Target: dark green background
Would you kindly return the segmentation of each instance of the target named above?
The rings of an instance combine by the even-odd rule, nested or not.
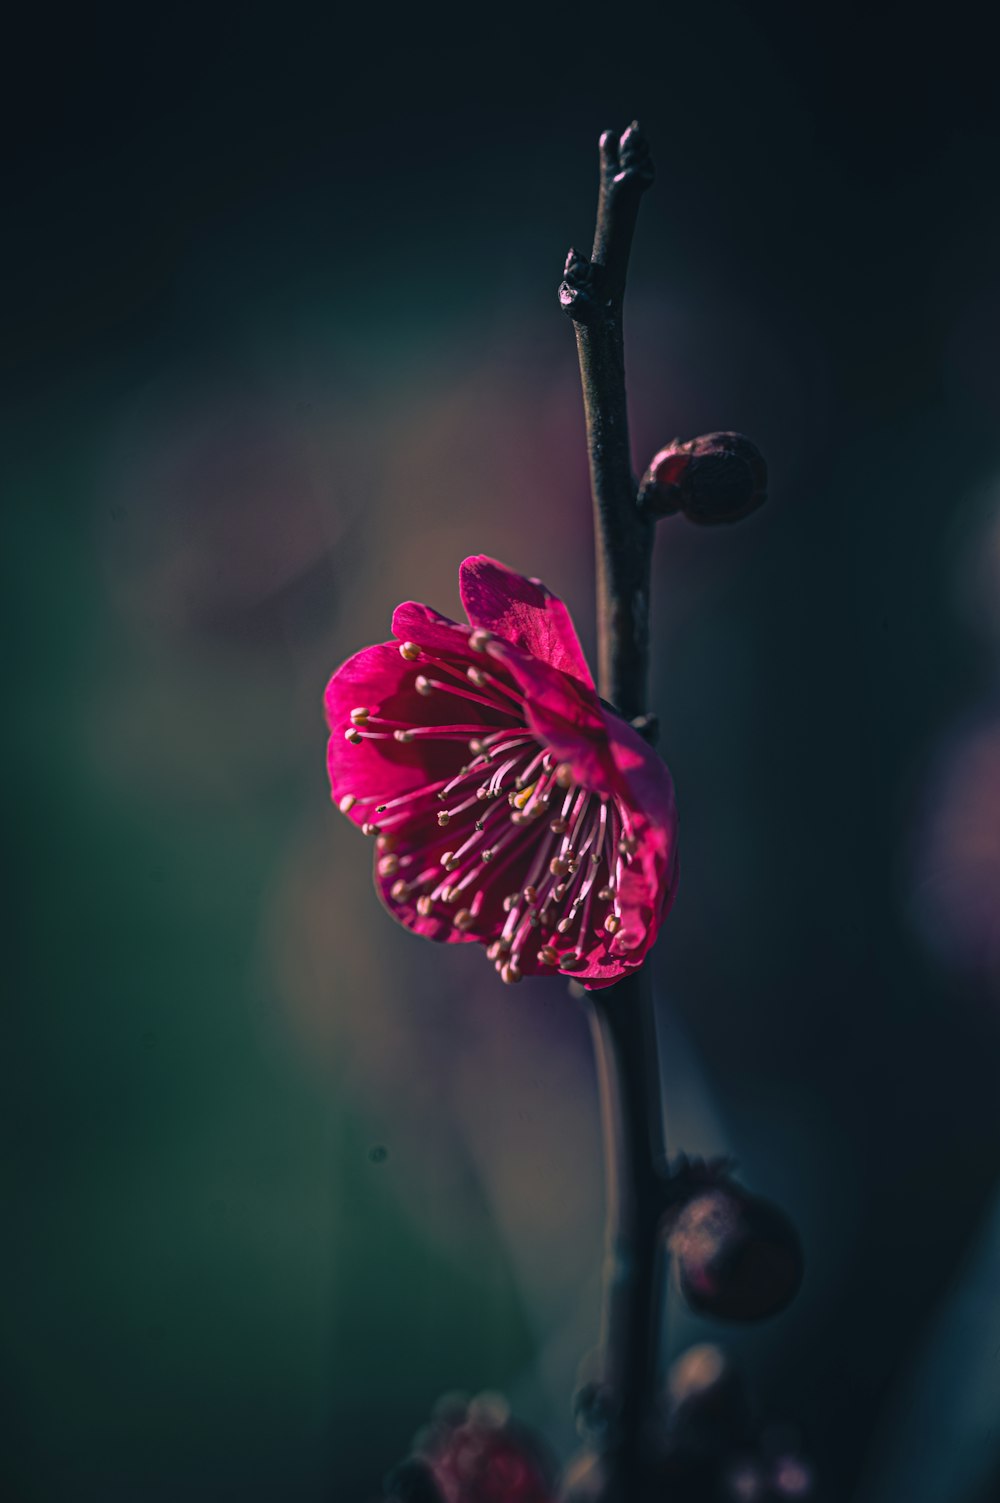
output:
[[[1000,210],[992,53],[953,11],[922,31],[911,11],[713,3],[691,6],[343,13],[287,7],[55,9],[6,36],[3,333],[8,872],[5,1221],[8,1493],[19,1501],[369,1499],[442,1388],[507,1387],[524,1417],[565,1448],[574,1360],[595,1333],[601,1206],[593,1087],[582,1020],[555,987],[499,988],[478,955],[438,952],[395,930],[370,891],[367,848],[327,807],[320,698],[325,678],[348,653],[385,635],[393,604],[410,596],[456,612],[459,559],[483,550],[549,582],[594,641],[587,486],[573,341],[553,296],[566,249],[592,232],[597,133],[640,115],[659,163],[636,243],[627,330],[636,464],[667,439],[727,426],[751,433],[771,460],[770,507],[724,536],[664,525],[655,564],[655,700],[682,810],[682,892],[654,965],[679,1042],[671,1058],[675,1147],[731,1149],[754,1186],[782,1200],[804,1230],[810,1275],[796,1310],[736,1343],[764,1415],[798,1424],[836,1499],[926,1443],[926,1416],[907,1429],[905,1385],[926,1368],[928,1320],[941,1320],[997,1181],[1000,799],[995,763]],[[931,1497],[970,1503],[992,1463],[981,1435],[965,1482],[940,1481]],[[675,1342],[718,1332],[675,1318]],[[958,1385],[929,1377],[933,1411]],[[989,1298],[970,1331],[996,1330]]]

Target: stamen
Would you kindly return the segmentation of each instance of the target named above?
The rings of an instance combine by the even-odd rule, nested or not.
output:
[[[512,960],[503,966],[501,973],[501,977],[505,984],[516,984],[522,980],[522,972],[515,962]]]
[[[351,744],[356,745],[360,745],[363,738],[360,732],[352,724],[351,728],[345,729],[344,735],[346,740]]]
[[[416,661],[420,656],[420,649],[414,642],[406,641],[400,644],[399,649],[400,655],[407,661]]]
[[[356,707],[350,713],[350,718],[353,724],[358,725],[364,725],[368,720],[371,711],[366,707]]]
[[[348,794],[341,797],[338,803],[338,811],[346,815],[348,814],[358,801],[354,795]]]
[[[414,681],[414,686],[417,692],[423,697],[429,697],[433,692],[433,686],[424,674],[418,674]]]

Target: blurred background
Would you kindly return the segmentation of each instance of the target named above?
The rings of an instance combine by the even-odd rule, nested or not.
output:
[[[10,970],[5,1017],[6,1493],[17,1500],[369,1500],[442,1389],[501,1389],[557,1451],[570,1448],[573,1375],[597,1331],[602,1195],[594,1082],[583,1012],[554,983],[502,988],[479,952],[436,950],[393,926],[371,892],[369,846],[328,806],[320,694],[340,660],[386,635],[393,605],[413,597],[456,615],[459,560],[483,551],[545,581],[567,600],[592,651],[592,541],[575,342],[554,298],[566,250],[593,235],[598,132],[641,118],[659,167],[640,219],[626,319],[635,466],[667,440],[723,427],[746,431],[770,460],[771,502],[737,529],[662,524],[654,568],[654,696],[682,811],[682,887],[655,960],[672,1147],[736,1155],[746,1184],[785,1205],[807,1244],[807,1284],[791,1311],[763,1328],[730,1333],[670,1309],[671,1344],[722,1339],[747,1374],[761,1418],[794,1426],[837,1500],[984,1503],[997,1483],[1000,1398],[1000,463],[998,134],[992,53],[955,11],[921,32],[909,10],[670,2],[601,12],[500,9],[78,8],[20,17],[6,37],[3,421]]]

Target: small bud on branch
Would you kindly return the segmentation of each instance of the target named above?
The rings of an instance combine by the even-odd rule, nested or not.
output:
[[[767,468],[763,456],[751,440],[735,432],[717,432],[701,436],[685,443],[675,440],[655,456],[641,482],[638,499],[640,511],[647,517],[658,518],[682,512],[691,521],[701,525],[738,522],[762,505],[767,496]]]

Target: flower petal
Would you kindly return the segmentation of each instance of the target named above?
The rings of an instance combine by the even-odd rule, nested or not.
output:
[[[488,630],[594,690],[594,684],[567,607],[538,580],[526,578],[486,555],[477,555],[466,559],[460,567],[460,589],[463,606],[473,627]]]
[[[473,652],[469,645],[470,628],[451,619],[418,602],[408,601],[398,606],[394,612],[392,622],[393,633],[400,642],[410,641],[431,652],[458,656],[472,660]]]

